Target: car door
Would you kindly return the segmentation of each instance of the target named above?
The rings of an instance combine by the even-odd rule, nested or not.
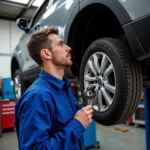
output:
[[[53,4],[49,6],[44,14],[43,14],[38,22],[38,23],[40,26],[42,28],[50,26],[57,26],[59,30],[59,34],[62,39],[64,39],[64,34],[67,23],[68,23],[71,16],[76,7],[80,6],[79,5],[79,0],[53,0]]]
[[[75,8],[78,7],[79,1],[77,0],[50,0],[48,4],[49,5],[45,5],[44,9],[42,9],[36,17],[35,21],[31,22],[30,26],[30,30],[24,37],[24,39],[22,39],[22,45],[19,47],[24,47],[24,52],[22,53],[24,57],[24,62],[23,71],[26,72],[26,76],[38,73],[39,69],[39,67],[32,59],[29,55],[27,49],[26,44],[27,40],[31,34],[35,31],[40,28],[44,28],[50,26],[57,26],[59,30],[59,34],[63,40],[64,38],[64,31],[68,21],[71,16],[72,13]]]
[[[49,6],[44,14],[42,15],[37,24],[40,25],[41,28],[44,28],[50,26],[57,26],[59,30],[59,34],[62,39],[63,39],[66,44],[67,42],[66,34],[65,36],[66,28],[67,26],[72,14],[74,11],[75,10],[79,10],[79,0],[54,0],[52,5],[49,5]],[[65,70],[65,76],[68,77],[73,76],[72,72],[70,67],[66,67]]]
[[[26,71],[28,68],[29,62],[28,64],[29,60],[29,56],[26,44],[27,44],[27,40],[31,34],[30,30],[28,33],[24,33],[20,40],[19,44],[18,44],[20,51],[20,55],[22,62],[23,66],[22,64],[22,72]]]

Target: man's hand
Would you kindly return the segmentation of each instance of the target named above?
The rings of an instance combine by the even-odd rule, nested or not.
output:
[[[81,123],[84,127],[85,129],[92,121],[92,119],[91,119],[93,115],[92,113],[93,113],[92,105],[89,105],[87,106],[82,109],[78,111],[77,112],[74,117],[75,118],[79,121],[81,122]]]

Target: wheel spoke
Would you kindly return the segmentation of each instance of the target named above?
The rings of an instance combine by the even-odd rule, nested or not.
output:
[[[96,77],[93,77],[88,74],[84,76],[84,80],[91,82],[91,81],[95,81],[96,79]]]
[[[101,71],[103,74],[107,66],[108,62],[108,61],[107,57],[103,54],[102,60],[101,63]]]
[[[15,91],[16,94],[18,90],[18,89],[16,86]]]
[[[105,71],[103,77],[106,78],[110,75],[111,72],[113,72],[113,67],[111,63]]]
[[[18,91],[18,99],[21,95],[21,88],[19,88]]]
[[[15,80],[15,84],[18,85],[18,78],[16,76]]]
[[[90,59],[88,62],[88,65],[94,75],[97,76],[95,67],[94,66],[92,61]]]
[[[91,89],[95,88],[97,85],[98,84],[91,84],[86,87],[86,88],[90,90]]]
[[[102,92],[105,100],[108,106],[110,106],[112,102],[112,99],[108,92],[104,89],[106,88],[102,88]]]
[[[16,97],[18,100],[19,95],[18,97],[18,93],[16,93]]]
[[[104,86],[106,89],[114,94],[115,92],[115,86],[110,85],[108,82],[104,82]]]
[[[94,64],[96,71],[100,74],[101,73],[101,69],[99,65],[98,57],[95,53],[93,56]]]

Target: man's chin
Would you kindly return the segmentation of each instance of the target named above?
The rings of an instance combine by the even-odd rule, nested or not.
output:
[[[70,62],[66,64],[67,67],[71,67],[73,64],[73,62]]]

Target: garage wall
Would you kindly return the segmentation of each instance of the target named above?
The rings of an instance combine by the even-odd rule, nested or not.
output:
[[[4,78],[12,76],[10,74],[10,61],[11,55],[19,40],[23,33],[23,31],[17,27],[16,23],[12,21],[2,20],[0,20],[0,75],[3,79]]]

